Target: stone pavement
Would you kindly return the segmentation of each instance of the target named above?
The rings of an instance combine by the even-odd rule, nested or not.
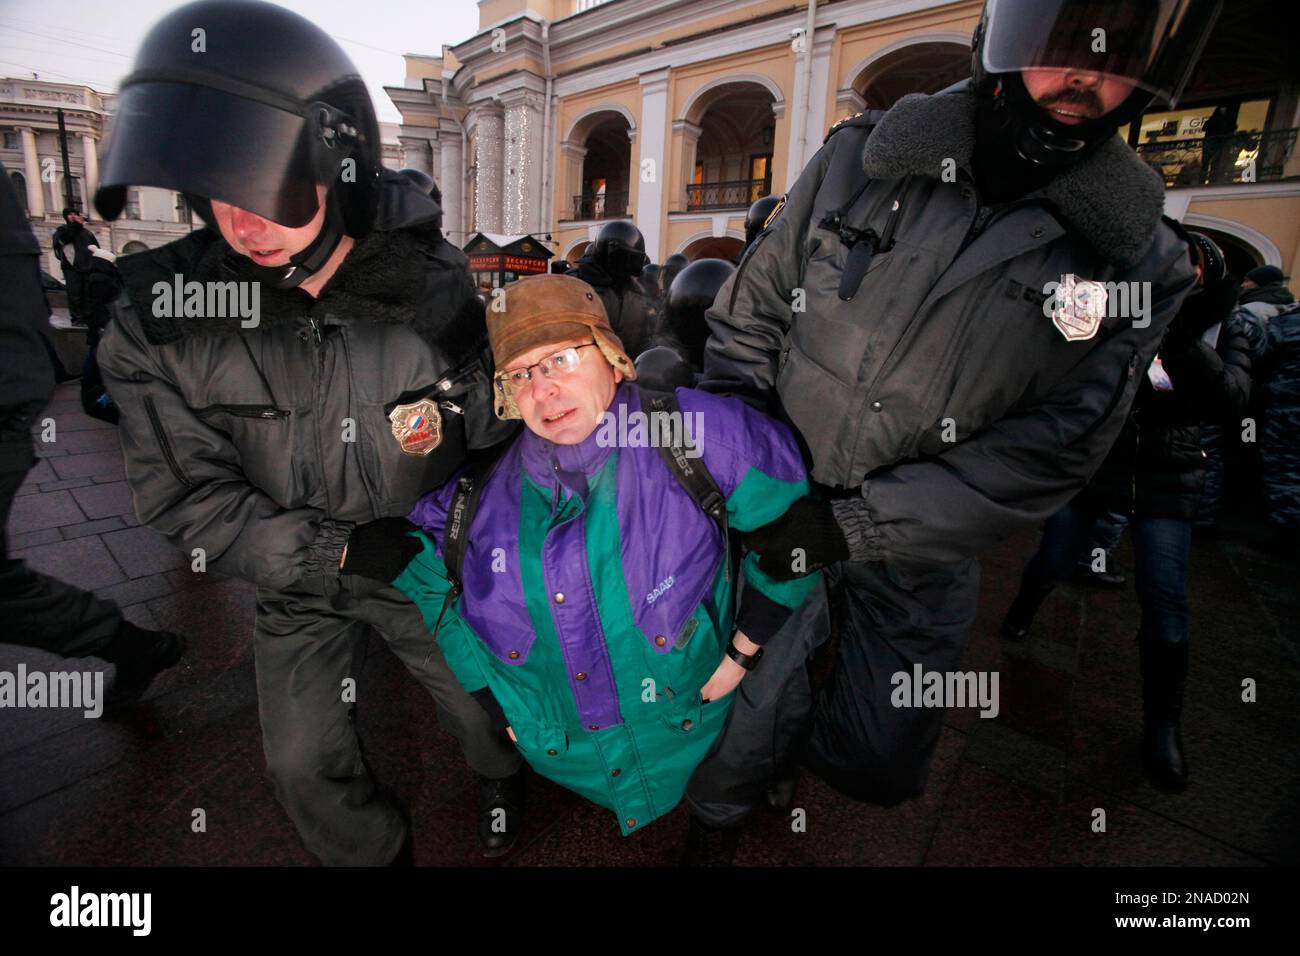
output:
[[[881,865],[1256,865],[1300,862],[1300,555],[1283,560],[1253,548],[1249,526],[1223,541],[1196,541],[1191,561],[1192,657],[1184,730],[1194,784],[1184,795],[1164,796],[1145,782],[1134,755],[1141,714],[1133,591],[1098,592],[1065,585],[1048,601],[1026,646],[1004,646],[995,632],[1037,534],[1020,535],[984,559],[982,610],[963,667],[1000,673],[1001,713],[982,720],[974,709],[949,712],[925,796],[890,810],[860,805],[805,776],[794,805],[806,811],[806,832],[795,832],[790,819],[764,813],[742,840],[737,862],[752,865],[868,864]],[[58,422],[58,439],[31,473],[16,500],[9,528],[16,554],[39,569],[119,602],[132,622],[187,633],[191,648],[183,663],[157,680],[144,701],[120,721],[91,720],[68,710],[0,710],[0,862],[47,865],[312,865],[264,780],[251,649],[252,587],[242,582],[190,571],[187,560],[134,518],[115,429],[81,415],[75,384],[60,387],[48,414]],[[358,677],[358,720],[369,764],[411,811],[418,864],[481,865],[474,834],[475,783],[451,738],[437,726],[432,701],[374,637]],[[505,865],[672,864],[687,826],[683,808],[631,838],[622,838],[608,813],[534,776],[526,829]],[[0,643],[0,670],[60,668],[59,658]],[[1258,682],[1258,703],[1240,701],[1244,678]],[[1106,832],[1091,829],[1096,807],[1106,811]],[[192,831],[195,809],[206,815],[206,833]]]

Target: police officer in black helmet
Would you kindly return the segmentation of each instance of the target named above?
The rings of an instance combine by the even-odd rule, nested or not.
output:
[[[168,14],[152,28],[121,91],[95,204],[108,220],[119,214],[132,184],[184,192],[208,227],[121,263],[126,288],[99,349],[104,378],[119,407],[127,473],[140,519],[213,570],[257,584],[254,652],[268,777],[309,850],[328,864],[378,865],[411,857],[405,816],[377,786],[363,762],[350,716],[354,693],[354,653],[372,627],[434,697],[438,721],[455,736],[481,780],[479,834],[486,855],[500,855],[513,843],[522,810],[520,756],[452,676],[414,605],[386,584],[410,555],[375,546],[425,492],[445,481],[473,451],[509,437],[492,412],[484,317],[462,255],[437,230],[441,211],[427,189],[381,167],[378,128],[366,88],[342,49],[314,24],[278,6],[247,0],[202,0]]]
[[[872,111],[836,124],[713,303],[702,387],[746,397],[783,415],[800,433],[820,497],[746,537],[764,571],[779,579],[823,568],[840,598],[829,611],[824,591],[795,614],[770,654],[745,681],[755,681],[733,709],[723,741],[691,780],[691,862],[726,860],[735,845],[735,828],[760,800],[765,768],[775,781],[768,802],[788,807],[793,747],[807,735],[804,763],[850,797],[889,806],[922,793],[944,715],[943,707],[894,706],[895,676],[957,671],[975,617],[980,551],[1054,513],[1086,483],[1113,443],[1164,331],[1196,279],[1176,226],[1162,219],[1164,183],[1116,133],[1154,100],[1175,101],[1217,16],[1218,0],[987,0],[973,44],[973,77],[935,95],[906,95],[888,111]],[[803,659],[830,634],[832,613],[841,645],[836,669],[813,709]]]
[[[601,297],[612,326],[630,355],[636,355],[648,347],[658,321],[658,306],[655,300],[645,294],[638,280],[649,261],[645,251],[645,242],[640,230],[629,220],[614,220],[602,227],[591,247],[580,259],[574,274],[593,287]]]
[[[655,344],[669,347],[683,357],[697,376],[702,370],[706,343],[709,333],[706,312],[713,304],[718,292],[735,271],[735,267],[729,262],[719,259],[705,258],[690,264],[677,275],[667,292],[659,333],[656,337]]]
[[[737,257],[737,261],[753,243],[764,228],[780,204],[780,198],[775,196],[766,196],[755,201],[750,207],[747,213],[744,225],[745,233],[745,245]]]

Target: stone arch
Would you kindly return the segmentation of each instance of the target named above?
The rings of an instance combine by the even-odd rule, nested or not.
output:
[[[844,73],[838,100],[839,108],[887,108],[906,92],[935,92],[960,78],[950,75],[958,62],[966,64],[962,74],[969,76],[970,35],[946,31],[907,36],[869,54]],[[923,58],[925,52],[933,53],[946,68],[939,71],[931,81],[923,83],[908,78],[907,89],[884,87],[871,94],[892,71],[911,67]],[[917,47],[926,47],[929,51],[920,51]]]
[[[727,93],[724,88],[748,85],[756,85],[765,88],[771,96],[774,115],[779,119],[785,112],[785,97],[778,84],[771,78],[759,73],[739,73],[717,78],[703,85],[693,93],[682,109],[681,114],[677,119],[698,125],[704,114],[712,104]]]
[[[723,236],[715,236],[712,231],[706,230],[695,233],[680,242],[673,252],[685,255],[693,261],[699,258],[721,258],[731,262],[744,247],[744,232],[729,228]],[[726,251],[728,239],[735,242],[733,254],[715,255],[703,255],[704,251]]]
[[[1262,233],[1250,227],[1234,221],[1214,216],[1195,213],[1188,213],[1182,219],[1182,224],[1189,228],[1200,228],[1219,232],[1236,240],[1257,258],[1259,265],[1273,265],[1283,269],[1283,262],[1281,252],[1275,243]]]

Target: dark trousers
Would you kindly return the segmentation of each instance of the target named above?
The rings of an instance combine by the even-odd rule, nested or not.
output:
[[[1174,643],[1187,642],[1189,633],[1189,611],[1187,595],[1188,566],[1191,541],[1191,522],[1178,519],[1134,515],[1129,525],[1134,552],[1134,582],[1142,613],[1140,639]],[[1019,599],[1034,600],[1033,609],[1069,573],[1077,556],[1093,539],[1096,516],[1070,503],[1047,520],[1038,550],[1024,570]]]
[[[724,734],[692,778],[687,797],[694,814],[710,826],[738,826],[757,804],[768,781],[799,758],[832,786],[855,799],[889,806],[922,793],[945,714],[943,708],[896,708],[891,704],[892,676],[920,662],[926,671],[949,671],[958,668],[975,618],[979,583],[978,563],[973,559],[958,565],[942,566],[900,561],[839,564],[828,572],[826,580],[768,643],[760,666],[742,680]],[[806,664],[811,654],[831,637],[832,619],[840,640],[838,660],[830,680],[814,701]]]
[[[819,585],[764,647],[764,655],[758,666],[740,681],[723,734],[691,777],[685,796],[694,816],[713,827],[739,826],[756,806],[770,780],[790,770],[806,735],[812,704],[812,691],[806,662],[829,633],[828,605],[825,585]]]
[[[32,570],[23,561],[10,558],[6,527],[15,493],[25,478],[26,471],[0,473],[0,619],[3,623],[0,638],[5,643],[36,648],[66,657],[93,656],[108,644],[123,619],[116,604]]]
[[[254,644],[260,715],[268,775],[277,797],[294,822],[307,849],[329,865],[382,865],[394,859],[406,837],[407,825],[392,801],[379,791],[363,760],[344,694],[344,679],[355,678],[355,655],[371,626],[434,698],[438,720],[459,742],[472,769],[493,779],[509,776],[520,768],[523,758],[504,736],[492,732],[488,715],[458,684],[423,621],[420,611],[399,591],[345,575],[342,592],[330,599],[306,591],[258,589]],[[365,686],[356,689],[355,699],[363,706],[383,707],[383,700],[367,700]]]
[[[846,562],[836,566],[831,582],[836,599],[832,607],[840,642],[838,660],[827,687],[820,693],[805,757],[807,766],[846,796],[889,807],[923,792],[946,712],[940,707],[896,707],[891,701],[896,673],[912,674],[917,663],[927,672],[948,672],[958,670],[975,619],[979,590],[979,564],[974,558],[950,566],[898,560],[864,563]]]

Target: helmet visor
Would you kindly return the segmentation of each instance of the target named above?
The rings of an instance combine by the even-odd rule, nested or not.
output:
[[[188,83],[156,81],[128,85],[118,97],[95,205],[108,220],[116,217],[124,206],[126,186],[153,186],[218,200],[290,228],[302,227],[312,219],[319,207],[316,187],[329,173],[314,169],[307,141],[311,124],[298,114],[223,91]]]
[[[983,67],[991,74],[1041,70],[1100,73],[1127,82],[1173,105],[1187,82],[1219,12],[1222,0],[988,0],[988,16],[982,46]]]

